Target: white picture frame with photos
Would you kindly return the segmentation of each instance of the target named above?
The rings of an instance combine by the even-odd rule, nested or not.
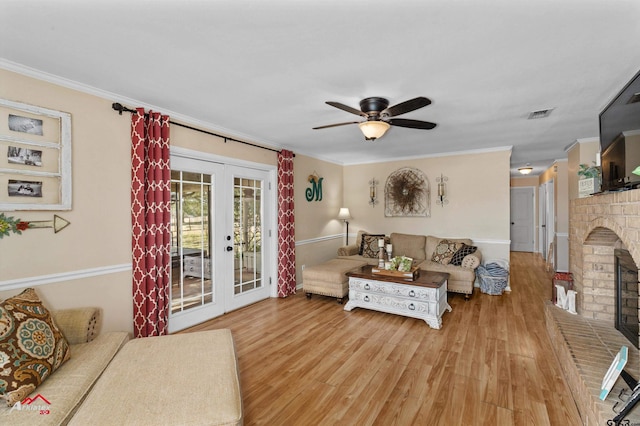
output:
[[[72,206],[72,161],[71,138],[71,115],[68,113],[0,98],[0,211],[33,210],[70,210]]]

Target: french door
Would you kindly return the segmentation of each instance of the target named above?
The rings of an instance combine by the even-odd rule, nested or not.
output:
[[[271,260],[273,256],[271,230],[273,204],[270,192],[270,175],[269,171],[222,164],[190,158],[172,157],[171,202],[171,238],[172,264],[169,327],[170,332],[188,327],[246,305],[270,297]]]

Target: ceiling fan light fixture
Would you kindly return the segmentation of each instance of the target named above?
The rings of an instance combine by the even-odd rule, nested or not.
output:
[[[382,121],[375,120],[371,120],[357,124],[364,135],[366,140],[374,140],[383,136],[390,127],[389,123]]]
[[[533,170],[533,168],[531,167],[520,167],[522,168],[518,168],[518,170],[521,174],[526,175],[530,174]]]

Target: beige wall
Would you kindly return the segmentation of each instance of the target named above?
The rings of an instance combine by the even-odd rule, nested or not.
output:
[[[481,248],[484,257],[490,259],[509,259],[509,245],[510,195],[509,168],[510,150],[501,152],[479,153],[356,165],[341,166],[300,155],[295,158],[295,188],[297,282],[302,283],[302,265],[309,266],[334,258],[338,247],[344,244],[345,225],[336,218],[340,207],[348,207],[353,217],[350,221],[349,232],[350,244],[355,243],[355,235],[359,229],[388,234],[395,232],[470,238]],[[384,187],[389,174],[402,167],[412,167],[420,169],[427,176],[431,189],[431,217],[384,217]],[[323,178],[323,202],[307,202],[304,193],[310,185],[307,180],[308,175],[315,172]],[[447,177],[447,198],[450,202],[443,207],[435,203],[436,179],[441,173]],[[377,188],[379,204],[372,206],[369,202],[369,182],[373,177],[380,182]]]
[[[510,179],[510,187],[533,187],[537,188],[539,185],[539,176],[523,176],[521,177],[515,177]]]
[[[294,160],[294,178],[296,234],[296,275],[298,284],[302,284],[302,265],[309,266],[321,263],[335,257],[338,247],[344,244],[345,223],[337,218],[339,210],[343,205],[343,166],[302,155],[297,154]],[[307,201],[304,192],[312,187],[308,179],[311,174],[316,174],[323,179],[322,184],[322,201]]]
[[[273,166],[277,166],[277,152],[262,149],[229,140],[226,143],[223,138],[213,136],[175,125],[171,127],[171,146],[183,148],[238,160],[245,161]],[[128,126],[129,120],[124,119]]]
[[[455,238],[460,237],[471,238],[482,249],[484,257],[509,259],[510,182],[509,177],[510,150],[497,152],[465,154],[346,166],[344,170],[344,206],[349,207],[353,218],[350,231],[355,233],[359,229],[388,234],[392,232],[411,233]],[[421,170],[427,177],[431,190],[431,217],[384,217],[384,186],[389,175],[401,167],[412,167]],[[436,180],[441,174],[447,177],[447,198],[450,202],[444,206],[436,205],[437,184]],[[369,203],[369,180],[375,177],[380,183],[378,190],[380,203],[373,208]]]
[[[540,176],[540,184],[553,180],[554,192],[554,205],[555,225],[554,250],[555,266],[556,270],[565,272],[569,270],[569,247],[568,243],[569,237],[569,190],[568,161],[562,160],[558,160]]]
[[[50,229],[34,229],[2,239],[0,243],[0,281],[4,288],[32,286],[32,280],[56,283],[40,285],[38,290],[42,297],[56,307],[87,305],[100,306],[103,311],[105,328],[131,330],[132,305],[131,300],[130,218],[129,214],[130,192],[130,122],[112,111],[110,101],[0,69],[0,98],[71,113],[72,124],[73,202],[71,211],[18,211],[10,214],[26,221],[51,220],[56,213],[72,224],[57,234]],[[0,292],[0,299],[17,293],[16,289]],[[64,282],[57,282],[62,275]]]
[[[73,205],[71,211],[19,211],[10,214],[26,221],[51,220],[56,213],[72,224],[56,235],[49,229],[35,229],[1,239],[0,247],[0,298],[5,298],[28,286],[37,286],[39,294],[55,308],[91,305],[103,309],[103,330],[132,330],[130,234],[130,122],[128,114],[121,116],[111,109],[111,100],[0,69],[0,98],[16,101],[70,113],[72,117],[73,181]],[[301,266],[319,263],[334,257],[344,240],[345,224],[336,218],[340,207],[349,207],[353,216],[349,229],[352,239],[359,228],[385,233],[400,232],[471,238],[480,246],[485,258],[509,258],[509,151],[427,158],[371,164],[343,166],[298,154],[294,159],[297,260],[298,283],[302,282]],[[384,183],[391,172],[406,166],[419,168],[426,174],[431,185],[431,218],[384,218]],[[171,131],[172,146],[273,166],[277,163],[275,153],[172,126]],[[323,178],[323,201],[306,202],[305,191],[310,185],[306,178],[314,172]],[[450,203],[443,207],[436,205],[434,197],[435,179],[441,173],[448,177],[447,196]],[[369,180],[374,177],[380,181],[378,189],[380,203],[374,207],[368,204]]]
[[[102,308],[104,330],[132,330],[130,204],[130,114],[118,115],[111,107],[112,101],[50,83],[0,69],[0,98],[71,113],[72,122],[73,203],[71,211],[16,211],[8,214],[26,221],[51,220],[56,213],[72,224],[57,234],[50,229],[32,229],[0,240],[0,287],[7,290],[0,291],[0,299],[16,294],[22,288],[35,285],[43,299],[55,308],[89,305]],[[276,153],[221,139],[175,126],[171,126],[171,145],[252,162],[273,165],[277,164]]]
[[[632,175],[632,171],[640,165],[634,162],[640,157],[640,137],[640,129],[632,132],[625,132],[625,175],[633,178],[634,182],[636,177]]]
[[[541,184],[553,180],[554,184],[554,204],[556,221],[555,226],[556,232],[568,232],[568,167],[566,161],[558,161],[541,175],[540,180]]]
[[[568,239],[569,223],[569,208],[568,163],[567,161],[556,161],[557,169],[555,180],[555,201],[556,223],[556,233],[566,233]]]

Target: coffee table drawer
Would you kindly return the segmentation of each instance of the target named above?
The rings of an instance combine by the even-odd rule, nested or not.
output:
[[[365,291],[373,293],[378,293],[393,296],[419,299],[420,300],[435,300],[438,293],[438,288],[428,288],[412,286],[410,282],[406,284],[396,284],[385,282],[381,282],[356,278],[352,278],[349,284],[350,288],[359,291]]]
[[[396,297],[377,293],[361,292],[355,290],[350,292],[349,299],[363,304],[363,308],[375,308],[375,309],[407,316],[414,316],[414,314],[436,315],[438,312],[438,300],[431,301]]]

